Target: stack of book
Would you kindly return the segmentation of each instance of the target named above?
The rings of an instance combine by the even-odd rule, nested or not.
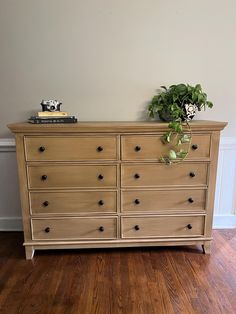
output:
[[[38,112],[35,116],[31,116],[30,119],[28,119],[29,122],[35,124],[45,124],[64,123],[75,123],[77,122],[77,118],[74,116],[69,115],[67,112],[59,111],[49,112],[51,111],[41,111],[43,112]]]

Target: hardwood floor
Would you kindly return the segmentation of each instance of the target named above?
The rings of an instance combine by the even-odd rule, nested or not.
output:
[[[214,238],[211,255],[203,255],[200,247],[143,248],[121,249],[37,251],[32,261],[25,261],[24,256],[24,250],[22,246],[22,233],[0,233],[0,314],[7,314],[24,313],[28,314],[41,313],[64,314],[71,313],[92,314],[96,313],[107,314],[125,313],[129,314],[192,313],[216,314],[217,313],[232,314],[236,313],[236,229],[230,230],[214,230]]]

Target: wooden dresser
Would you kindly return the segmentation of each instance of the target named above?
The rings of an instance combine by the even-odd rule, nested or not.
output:
[[[15,135],[17,154],[26,258],[31,259],[36,249],[87,248],[178,245],[202,245],[205,253],[209,253],[212,236],[212,223],[218,151],[220,131],[227,125],[223,122],[203,121],[192,121],[191,126],[193,135],[190,153],[185,161],[170,166],[159,162],[159,158],[166,149],[166,145],[162,144],[161,137],[167,129],[167,124],[158,122],[80,122],[76,124],[62,124],[35,125],[24,123],[7,125]]]

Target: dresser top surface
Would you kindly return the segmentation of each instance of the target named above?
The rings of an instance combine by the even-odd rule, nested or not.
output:
[[[10,130],[14,133],[95,133],[99,132],[103,133],[110,132],[126,133],[141,132],[157,132],[166,131],[168,128],[168,123],[163,122],[159,121],[118,121],[110,122],[112,121],[86,122],[85,121],[69,124],[33,124],[25,122],[21,123],[15,123],[7,125]],[[188,123],[191,127],[192,131],[218,131],[223,130],[227,123],[227,122],[212,121],[204,120],[195,120]]]

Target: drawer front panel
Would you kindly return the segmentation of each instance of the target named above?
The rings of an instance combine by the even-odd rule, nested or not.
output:
[[[201,185],[205,186],[207,183],[207,167],[208,167],[206,163],[180,163],[177,165],[153,164],[128,164],[122,165],[122,176],[121,174],[122,187],[144,187],[167,186],[180,186],[184,185],[189,186]]]
[[[117,139],[115,136],[99,137],[85,137],[26,137],[25,139],[26,161],[63,161],[70,160],[68,161],[87,160],[117,160]]]
[[[33,239],[38,240],[67,240],[92,239],[117,238],[117,218],[85,218],[71,218],[49,219],[32,219],[32,233]]]
[[[162,143],[162,136],[156,136],[152,135],[148,136],[136,135],[132,136],[126,135],[128,136],[122,136],[121,142],[122,148],[122,160],[159,160],[162,155],[168,155],[169,148],[168,145]],[[208,158],[210,155],[210,135],[192,135],[192,141],[189,154],[187,158]],[[185,144],[180,147],[183,149],[188,149],[189,144]]]
[[[92,187],[100,188],[109,187],[116,187],[117,183],[117,167],[114,165],[56,165],[38,166],[28,166],[28,170],[29,188],[61,188]]]
[[[154,217],[122,217],[122,238],[131,238],[166,237],[185,237],[202,236],[204,233],[204,216],[158,216]]]
[[[206,190],[192,190],[185,190],[149,191],[142,191],[138,190],[132,191],[122,191],[122,212],[152,212],[173,210],[186,211],[204,211],[205,209]]]
[[[83,213],[87,214],[92,213],[115,213],[117,210],[117,193],[113,191],[77,191],[71,192],[30,192],[30,198],[31,210],[32,214],[58,214],[62,213],[64,214]]]

